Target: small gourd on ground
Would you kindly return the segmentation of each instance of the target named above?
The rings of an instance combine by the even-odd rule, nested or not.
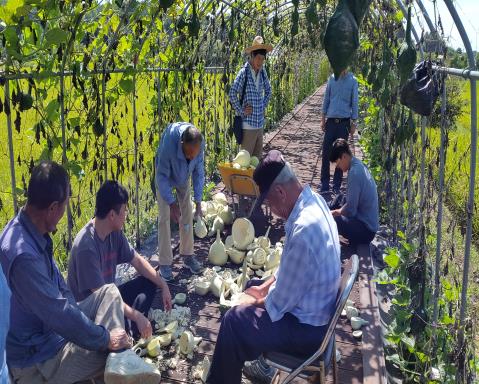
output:
[[[208,259],[212,264],[220,266],[221,266],[227,263],[228,257],[225,250],[224,244],[221,240],[220,234],[220,230],[217,230],[217,236],[215,241],[211,246],[209,252]]]

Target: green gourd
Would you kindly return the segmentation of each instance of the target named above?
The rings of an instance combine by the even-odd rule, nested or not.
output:
[[[400,47],[398,51],[398,55],[397,62],[399,73],[400,81],[401,86],[406,82],[414,68],[417,58],[417,54],[413,44],[411,40],[411,7],[409,7],[408,12],[406,30],[406,35],[405,40]]]
[[[20,92],[17,97],[18,97],[19,103],[19,107],[20,111],[25,111],[30,109],[33,105],[33,99],[31,95],[26,93]]]
[[[355,19],[358,26],[361,24],[362,20],[372,1],[373,0],[346,0],[349,8]]]
[[[299,12],[297,7],[295,5],[295,7],[292,13],[291,20],[291,36],[294,36],[298,34],[299,26]]]
[[[354,17],[345,0],[341,0],[329,21],[326,30],[324,38],[324,46],[336,80],[344,69],[345,70],[351,63],[354,55],[359,46],[359,32],[358,25]]]

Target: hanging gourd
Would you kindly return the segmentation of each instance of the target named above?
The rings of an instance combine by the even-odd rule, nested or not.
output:
[[[104,134],[105,130],[105,129],[99,118],[97,118],[94,123],[93,126],[93,130],[94,134],[98,137]]]
[[[409,110],[409,115],[405,120],[404,116],[404,111],[402,109],[400,122],[396,130],[395,137],[395,141],[398,146],[400,145],[409,139],[414,135],[416,129],[413,115],[411,110]]]
[[[225,248],[220,236],[220,230],[217,231],[217,236],[215,241],[211,246],[209,252],[208,259],[212,264],[222,266],[222,265],[226,264],[227,260],[228,260],[228,256],[226,253]]]
[[[371,0],[346,0],[348,4],[348,6],[355,19],[358,26],[361,24],[363,18],[371,3]]]
[[[21,111],[25,111],[30,109],[33,105],[33,99],[31,95],[26,93],[21,92],[17,95],[19,102],[19,110]]]
[[[174,1],[175,0],[159,0],[159,3],[162,8],[166,11],[167,9],[173,5]]]
[[[406,28],[406,35],[405,40],[400,47],[398,51],[398,55],[397,62],[399,73],[400,80],[400,84],[403,85],[407,80],[410,76],[413,70],[416,63],[417,58],[417,54],[413,44],[412,45],[411,32],[412,27],[411,20],[411,6],[408,7],[408,12]]]
[[[340,76],[341,72],[347,68],[352,61],[354,55],[359,46],[359,28],[354,16],[348,6],[346,0],[341,0],[329,21],[325,33],[323,45],[333,70],[334,75],[336,80]]]
[[[295,6],[291,16],[291,36],[294,36],[298,34],[299,28],[299,14],[298,7],[296,4]]]
[[[317,13],[316,2],[315,0],[311,0],[305,12],[306,19],[309,25],[319,26],[319,18]]]
[[[196,5],[196,1],[192,0],[192,13],[188,27],[189,33],[191,37],[197,37],[200,29],[200,22],[197,14]]]
[[[273,15],[272,26],[273,32],[276,37],[278,37],[280,33],[279,28],[279,18],[276,10],[274,17]]]

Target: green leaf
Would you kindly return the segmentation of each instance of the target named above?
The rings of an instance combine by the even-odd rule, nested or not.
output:
[[[47,118],[51,121],[57,120],[56,119],[56,115],[58,115],[59,104],[57,99],[52,99],[54,100],[51,100],[45,109],[46,115],[47,113]]]
[[[54,28],[46,32],[45,37],[46,41],[48,45],[59,45],[66,42],[68,38],[68,34],[66,32],[59,28]]]
[[[398,267],[400,261],[400,257],[396,249],[392,248],[390,248],[387,252],[386,256],[384,256],[384,262],[389,266],[395,269]]]
[[[402,335],[401,337],[401,341],[407,346],[410,352],[413,352],[415,347],[415,342],[414,338],[406,336],[407,335]]]
[[[131,93],[133,90],[134,89],[133,80],[128,78],[122,78],[119,83],[120,88],[126,93]]]
[[[69,162],[65,164],[65,168],[73,175],[78,179],[80,180],[84,177],[85,173],[82,167],[78,162],[74,161],[69,161]]]

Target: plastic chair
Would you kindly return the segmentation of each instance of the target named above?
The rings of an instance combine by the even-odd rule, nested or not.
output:
[[[355,253],[346,264],[342,276],[335,307],[335,311],[331,319],[325,336],[318,350],[310,357],[306,360],[290,355],[284,353],[274,352],[263,353],[263,356],[266,362],[271,366],[278,369],[270,384],[279,384],[281,371],[285,372],[290,374],[280,384],[288,384],[298,376],[313,383],[325,383],[326,369],[332,360],[333,366],[333,382],[337,383],[337,367],[335,337],[335,329],[340,315],[344,307],[349,296],[358,273],[359,263],[358,257]]]

